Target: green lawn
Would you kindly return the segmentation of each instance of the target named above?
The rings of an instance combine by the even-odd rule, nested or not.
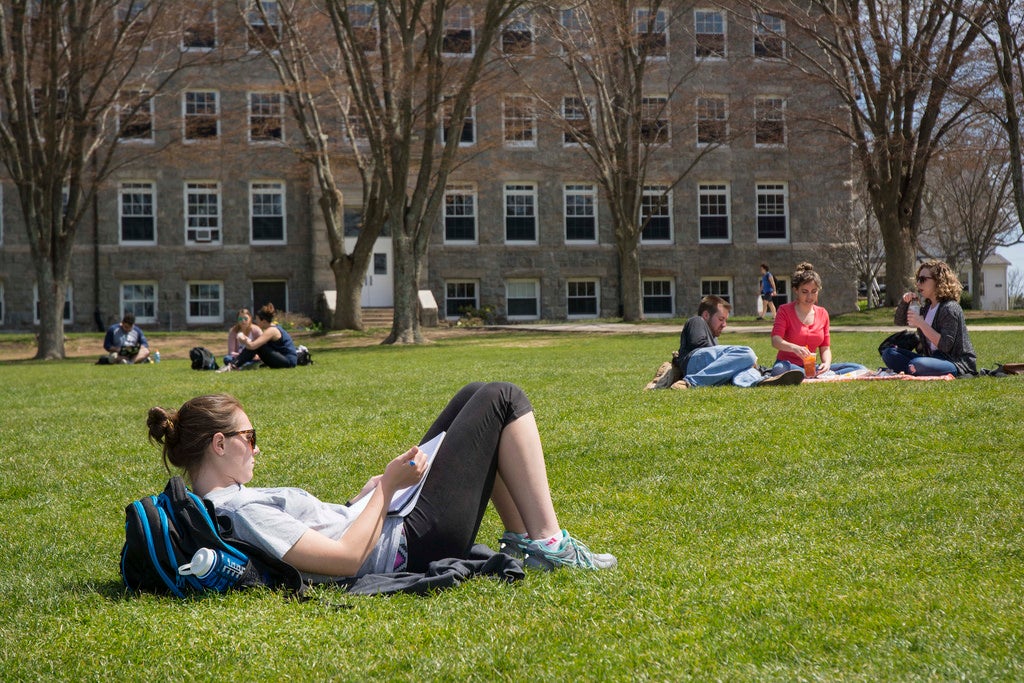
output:
[[[486,334],[424,346],[314,350],[315,365],[294,370],[217,374],[191,371],[184,360],[139,367],[103,367],[83,361],[0,363],[0,679],[409,680],[1021,680],[1024,676],[1024,519],[1021,417],[1024,412],[1024,376],[937,382],[874,381],[772,388],[644,392],[640,389],[677,343],[677,335]],[[511,380],[523,386],[534,402],[546,449],[555,502],[563,525],[598,550],[616,553],[620,568],[606,572],[531,573],[516,586],[481,579],[430,597],[353,598],[335,589],[317,589],[314,600],[299,604],[271,591],[257,591],[185,600],[124,594],[117,569],[126,505],[134,498],[161,490],[166,480],[157,448],[145,441],[145,412],[154,403],[174,407],[199,392],[231,391],[241,398],[258,430],[262,452],[254,485],[300,485],[327,499],[344,500],[396,453],[418,439],[451,393],[471,380]],[[1020,333],[974,330],[981,367],[1024,359]],[[835,334],[834,357],[877,367],[880,333]],[[772,356],[766,336],[736,335],[724,341],[752,344],[766,363]],[[489,510],[479,539],[493,546],[501,529]]]

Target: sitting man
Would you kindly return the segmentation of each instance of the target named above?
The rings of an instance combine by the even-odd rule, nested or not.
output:
[[[147,340],[142,330],[135,323],[135,315],[129,311],[124,314],[121,322],[113,325],[107,330],[103,345],[105,350],[108,354],[108,362],[114,364],[118,363],[129,364],[146,362],[150,353]]]
[[[682,389],[697,387],[723,385],[729,383],[742,387],[799,384],[803,379],[803,371],[795,370],[772,376],[765,375],[756,365],[756,353],[748,346],[720,345],[717,338],[725,328],[732,306],[719,296],[705,296],[700,303],[696,314],[686,322],[681,333],[679,351],[675,354],[672,362],[663,364],[654,380],[647,385],[647,389],[663,388]]]

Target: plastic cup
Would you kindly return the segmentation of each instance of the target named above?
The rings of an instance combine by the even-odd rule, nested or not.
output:
[[[807,378],[812,378],[816,376],[816,356],[812,355],[804,357],[804,373]]]

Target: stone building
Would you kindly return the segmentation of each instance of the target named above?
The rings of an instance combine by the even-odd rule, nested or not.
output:
[[[153,153],[117,171],[78,235],[65,314],[67,330],[89,330],[107,325],[129,308],[146,328],[224,327],[240,307],[256,308],[270,300],[280,309],[314,317],[323,292],[335,289],[311,172],[286,144],[292,134],[280,85],[271,70],[255,59],[214,63],[161,93],[123,142],[126,148],[152,148]],[[755,313],[760,262],[769,262],[786,301],[790,271],[802,260],[814,262],[827,282],[820,303],[836,313],[857,306],[853,265],[833,257],[823,223],[848,217],[851,194],[850,152],[819,123],[843,116],[831,90],[811,82],[790,67],[785,20],[765,14],[753,25],[722,9],[687,7],[685,15],[663,25],[663,70],[694,73],[669,94],[652,85],[652,103],[663,99],[658,127],[664,141],[647,179],[646,226],[641,243],[643,310],[647,317],[686,316],[704,293],[730,298],[740,316]],[[431,291],[444,318],[456,319],[464,308],[490,308],[500,320],[611,318],[621,314],[617,255],[607,205],[584,153],[533,101],[537,92],[524,88],[479,98],[463,131],[465,159],[450,179],[443,215],[438,216],[420,286]],[[0,177],[0,329],[25,330],[38,323],[33,271],[13,185]],[[390,246],[384,237],[378,244],[363,299],[365,306],[390,306]],[[569,119],[575,105],[554,65],[537,55],[534,72]],[[360,186],[339,150],[339,180],[351,224],[358,225]],[[245,27],[225,21],[213,25],[215,40],[205,50],[245,40]],[[545,37],[522,16],[508,31],[541,44]],[[679,174],[702,149],[706,154],[684,178]]]

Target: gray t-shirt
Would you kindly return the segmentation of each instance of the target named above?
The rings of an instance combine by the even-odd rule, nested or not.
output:
[[[308,529],[313,529],[332,539],[340,539],[355,520],[357,513],[344,505],[323,502],[305,490],[291,487],[269,488],[248,488],[242,485],[234,485],[210,492],[206,497],[214,506],[218,514],[227,516],[232,522],[234,536],[260,547],[277,558],[282,558]],[[403,530],[402,517],[390,516],[385,520],[380,539],[356,575],[394,571],[394,564]],[[320,582],[342,578],[303,573],[309,581]]]

